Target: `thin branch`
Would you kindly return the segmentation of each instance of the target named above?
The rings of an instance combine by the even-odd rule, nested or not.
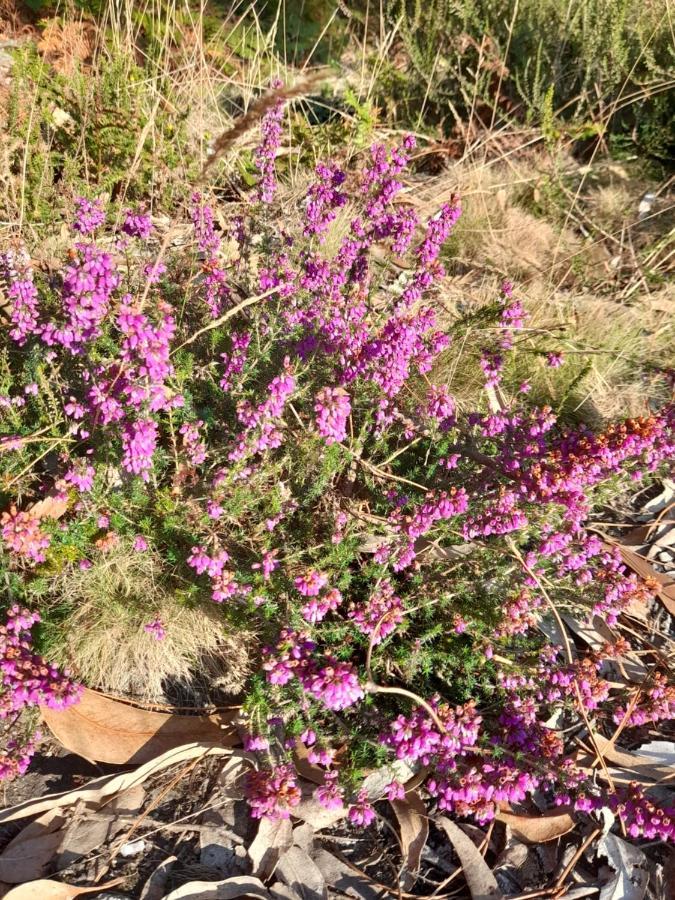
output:
[[[223,315],[197,331],[171,352],[172,356],[184,347],[191,344],[204,334],[224,324],[243,310],[254,304],[275,294],[281,289],[278,285],[269,289],[261,294],[246,298]]]

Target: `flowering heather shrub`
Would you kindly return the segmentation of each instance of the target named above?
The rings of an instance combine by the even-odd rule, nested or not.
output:
[[[606,677],[608,659],[626,651],[619,642],[585,658],[546,643],[533,626],[556,605],[615,623],[628,603],[648,598],[649,586],[626,572],[617,553],[584,528],[599,491],[616,490],[668,464],[675,449],[675,407],[670,403],[636,419],[608,424],[601,432],[563,427],[552,410],[529,405],[526,388],[509,382],[509,361],[518,351],[527,314],[509,283],[481,314],[481,338],[465,362],[483,373],[484,394],[471,406],[437,377],[444,355],[465,324],[441,313],[442,248],[461,212],[456,198],[423,223],[402,200],[400,176],[415,142],[409,137],[398,147],[375,146],[359,171],[343,171],[336,162],[318,166],[315,181],[295,209],[281,200],[274,159],[282,133],[282,108],[274,107],[263,124],[263,143],[254,158],[261,180],[249,203],[222,207],[222,231],[210,203],[195,194],[190,214],[192,241],[168,250],[142,211],[125,211],[117,231],[96,202],[77,201],[72,252],[57,278],[34,271],[23,248],[4,253],[3,270],[11,324],[3,365],[7,374],[0,409],[8,436],[4,445],[4,562],[29,597],[32,577],[46,580],[68,562],[86,567],[92,544],[103,550],[122,537],[162,554],[179,602],[216,602],[229,623],[252,625],[260,636],[260,667],[245,702],[249,749],[260,754],[260,769],[249,779],[248,794],[253,816],[287,817],[301,798],[292,756],[297,747],[326,772],[315,798],[327,808],[348,804],[350,821],[366,827],[376,815],[361,776],[372,765],[393,765],[388,796],[399,797],[406,771],[427,767],[426,792],[441,808],[486,823],[502,802],[516,804],[533,795],[583,811],[610,804],[633,834],[672,838],[670,813],[655,809],[636,788],[605,790],[567,755],[561,735],[547,724],[557,709],[569,725],[592,709],[598,728],[615,729],[616,708],[629,706]],[[658,669],[631,707],[629,727],[672,715],[674,692]],[[67,500],[67,511],[58,521],[32,518],[25,498],[48,490]],[[375,244],[411,259],[404,276],[372,261]],[[556,368],[565,361],[556,347],[541,347],[540,362]],[[160,640],[165,624],[149,619],[148,640]]]

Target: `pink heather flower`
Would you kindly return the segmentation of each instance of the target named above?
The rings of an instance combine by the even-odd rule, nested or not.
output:
[[[149,284],[154,284],[158,283],[162,275],[166,273],[167,269],[166,265],[161,262],[157,262],[153,263],[147,264],[144,267],[143,272]]]
[[[149,238],[154,228],[150,216],[139,212],[134,212],[128,208],[125,213],[125,217],[122,226],[122,231],[129,236],[136,237],[144,241]]]
[[[4,512],[0,518],[0,523],[2,527],[2,537],[9,550],[30,564],[44,562],[46,558],[45,551],[50,545],[51,537],[42,531],[39,520],[29,512],[17,511],[15,507],[11,507],[9,512]]]
[[[247,734],[244,739],[244,748],[247,752],[264,751],[269,748],[269,741],[264,737],[260,735]]]
[[[338,783],[338,773],[335,771],[330,771],[325,773],[323,784],[316,788],[314,795],[317,801],[327,810],[336,810],[343,808],[343,800],[344,794],[343,790]]]
[[[0,627],[0,672],[1,676],[0,699],[0,719],[5,719],[27,707],[42,705],[55,709],[62,709],[78,701],[81,689],[71,681],[67,670],[61,672],[32,650],[32,628],[40,619],[39,615],[15,605],[8,612],[5,624]]]
[[[316,413],[316,421],[317,429],[324,438],[327,445],[342,441],[347,437],[346,426],[351,410],[351,404],[349,396],[342,388],[333,388],[327,387],[318,392],[314,408]]]
[[[149,622],[144,625],[144,631],[153,636],[156,640],[160,641],[164,639],[166,635],[166,629],[161,619],[157,618]]]
[[[257,200],[266,203],[271,203],[275,197],[278,187],[276,175],[275,158],[281,143],[282,133],[282,123],[284,112],[284,99],[279,99],[275,104],[264,116],[261,123],[261,143],[254,152],[254,163],[260,174],[260,179],[257,191]]]
[[[376,817],[376,813],[368,799],[367,791],[363,789],[358,794],[356,803],[350,806],[348,814],[348,818],[351,823],[360,827],[366,827],[370,825]]]
[[[207,502],[207,512],[208,516],[212,519],[217,520],[222,516],[224,512],[224,508],[216,501],[210,498]]]
[[[153,457],[158,438],[158,425],[153,419],[147,419],[125,424],[122,431],[122,444],[123,448],[122,467],[131,474],[138,475],[145,481],[149,480]]]
[[[297,774],[289,765],[281,765],[270,770],[252,771],[247,774],[245,782],[245,794],[253,818],[288,819],[293,808],[299,805],[301,798],[301,791],[297,784]]]
[[[278,549],[267,551],[263,554],[262,562],[253,564],[251,568],[255,570],[262,570],[263,578],[266,582],[269,580],[273,572],[278,569],[280,564],[276,557],[279,551]]]
[[[396,780],[392,780],[386,788],[386,792],[387,798],[390,802],[398,800],[405,800],[405,790],[403,785]]]
[[[564,357],[562,352],[547,352],[546,357],[547,365],[553,368],[557,368],[561,366],[564,361]]]
[[[343,599],[342,595],[338,589],[331,589],[323,595],[312,599],[302,608],[302,615],[310,624],[315,624],[323,619],[330,612],[336,611]]]
[[[459,635],[464,633],[468,626],[467,622],[460,615],[456,614],[453,618],[453,629],[455,633]]]
[[[10,249],[0,255],[0,273],[7,286],[6,293],[12,327],[9,332],[10,336],[19,346],[23,346],[29,337],[40,334],[38,290],[33,281],[33,273],[28,252],[23,248],[17,251]]]
[[[101,529],[106,529],[109,527],[110,521],[108,516],[102,513],[97,520],[97,527]]]
[[[75,202],[76,207],[75,216],[72,226],[73,230],[83,235],[89,235],[98,228],[105,222],[106,216],[102,208],[102,201],[98,200],[90,201],[83,197],[76,197]]]
[[[182,435],[183,450],[192,466],[196,466],[201,465],[206,459],[206,445],[201,434],[201,430],[204,425],[204,421],[200,421],[184,423],[180,428],[178,432]]]
[[[394,588],[390,581],[385,578],[366,603],[352,608],[349,613],[349,618],[353,620],[359,630],[365,635],[372,639],[373,645],[377,645],[390,635],[403,620],[404,616],[401,599],[394,594]]]
[[[294,583],[296,590],[305,597],[316,597],[328,582],[328,578],[325,574],[313,569],[309,569],[306,573],[295,578]]]
[[[441,423],[450,420],[449,424],[451,424],[455,413],[456,405],[454,398],[451,396],[446,385],[433,385],[428,389],[425,414]]]
[[[348,197],[346,193],[340,189],[345,180],[345,174],[334,164],[319,163],[316,168],[317,181],[308,189],[306,201],[305,220],[306,224],[303,232],[305,236],[319,235],[322,242],[323,234],[337,215],[337,210],[347,203]]]
[[[133,549],[138,552],[142,552],[148,550],[149,545],[145,537],[141,535],[137,535],[134,539],[133,544]]]
[[[283,628],[275,648],[267,647],[263,648],[263,660],[262,667],[267,673],[267,679],[271,684],[284,685],[295,676],[307,679],[313,666],[311,656],[317,646],[305,632],[296,632],[288,628]]]
[[[303,687],[328,708],[337,711],[347,708],[362,699],[365,694],[352,665],[329,657],[324,666],[310,673],[303,678]]]
[[[315,744],[317,739],[316,734],[312,729],[306,729],[300,736],[300,740],[306,747],[310,747]]]
[[[231,390],[234,384],[235,378],[241,374],[247,361],[247,353],[251,338],[251,332],[234,332],[231,336],[232,349],[230,353],[224,353],[220,355],[224,365],[223,375],[218,384],[224,392]]]
[[[95,474],[95,468],[85,463],[77,463],[65,473],[64,480],[75,487],[81,493],[89,492],[93,486]]]
[[[307,756],[308,762],[314,765],[320,765],[329,768],[333,765],[336,755],[336,750],[330,748],[314,746],[309,751]]]
[[[41,732],[36,732],[25,744],[11,738],[6,744],[4,750],[0,752],[0,781],[10,781],[26,772],[34,755],[37,743],[42,737]]]

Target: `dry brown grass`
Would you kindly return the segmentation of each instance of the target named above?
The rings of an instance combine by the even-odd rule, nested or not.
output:
[[[91,569],[67,568],[54,582],[52,598],[54,603],[67,606],[71,611],[61,626],[60,662],[68,664],[85,683],[96,688],[145,700],[202,703],[209,699],[209,690],[235,695],[242,690],[249,671],[249,660],[254,641],[253,634],[242,629],[235,632],[225,623],[218,607],[207,599],[199,606],[188,606],[169,591],[160,579],[162,561],[151,551],[137,553],[124,542],[111,550],[95,554]],[[167,633],[162,641],[144,630],[144,625],[158,617],[163,623]]]

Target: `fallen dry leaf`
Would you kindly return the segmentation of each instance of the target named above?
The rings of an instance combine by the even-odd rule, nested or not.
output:
[[[601,838],[597,847],[597,858],[606,858],[614,873],[601,889],[600,900],[642,900],[646,893],[649,881],[649,872],[647,868],[647,859],[640,849],[611,833]]]
[[[218,882],[198,881],[190,882],[178,888],[165,897],[164,900],[234,900],[245,897],[258,897],[264,900],[269,900],[269,893],[260,880],[251,876],[236,876]]]
[[[277,877],[297,894],[303,900],[327,900],[328,894],[324,878],[320,870],[305,851],[296,846],[291,846],[279,859],[276,870]]]
[[[404,862],[406,867],[403,886],[407,890],[414,884],[416,874],[419,870],[422,852],[427,841],[429,833],[429,822],[425,805],[417,791],[411,791],[401,800],[389,801],[398,821]]]
[[[576,822],[569,812],[562,812],[558,809],[541,815],[524,815],[516,814],[506,811],[499,811],[496,816],[498,820],[509,826],[517,839],[528,844],[539,844],[554,840],[571,831],[575,826]]]
[[[168,879],[172,869],[178,857],[170,856],[161,862],[146,881],[141,892],[140,900],[163,900]]]
[[[62,810],[52,809],[43,813],[11,840],[0,855],[0,881],[15,884],[34,881],[41,878],[50,862],[57,852],[63,836],[63,830],[68,821]]]
[[[28,510],[31,515],[39,519],[49,518],[55,520],[61,518],[68,509],[68,498],[60,491],[50,490],[43,499],[33,504]]]
[[[147,710],[106,696],[90,689],[84,688],[80,701],[64,710],[56,710],[46,707],[41,710],[43,719],[56,739],[67,749],[85,758],[111,764],[130,764],[143,763],[156,758],[159,754],[192,740],[220,743],[224,746],[232,746],[238,742],[237,733],[231,724],[239,709],[232,709],[216,716],[199,715],[195,716],[177,715]]]
[[[264,881],[273,874],[281,854],[293,845],[293,829],[289,819],[273,819],[262,818],[256,836],[247,850],[252,863],[252,874]]]
[[[36,815],[49,810],[71,806],[78,802],[100,802],[103,798],[113,796],[140,785],[151,775],[176,764],[201,757],[233,755],[233,751],[213,743],[193,743],[177,747],[146,763],[134,771],[105,776],[91,781],[83,787],[70,791],[45,796],[36,800],[31,799],[0,811],[0,824],[25,817]]]
[[[76,805],[75,816],[61,832],[61,839],[56,856],[56,867],[58,871],[66,868],[79,858],[106,844],[127,827],[120,819],[121,816],[135,815],[140,809],[145,799],[145,791],[141,785],[136,785],[110,801],[106,800],[103,804],[79,804],[80,810]]]
[[[313,856],[313,860],[323,875],[327,885],[343,894],[363,900],[378,900],[382,895],[381,890],[365,875],[356,871],[340,859],[323,849],[319,849]]]
[[[495,878],[481,854],[473,842],[456,824],[446,817],[440,816],[435,821],[444,831],[452,844],[462,866],[465,879],[473,900],[504,900]]]
[[[102,892],[121,883],[124,879],[119,878],[93,887],[79,887],[51,880],[42,879],[20,885],[14,888],[6,894],[3,900],[69,900],[85,894]]]
[[[595,732],[593,736],[598,750],[602,755],[605,761],[624,770],[626,776],[625,781],[641,781],[645,783],[659,782],[668,778],[672,778],[672,768],[667,765],[656,765],[649,757],[645,757],[615,747],[613,743]],[[578,762],[583,765],[591,761],[587,758]],[[602,777],[602,770],[598,767],[598,775]]]

